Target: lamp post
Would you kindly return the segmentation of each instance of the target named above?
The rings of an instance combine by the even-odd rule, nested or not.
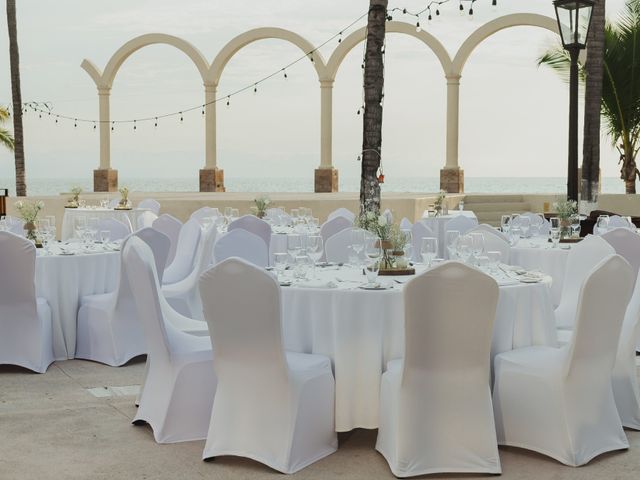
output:
[[[592,0],[556,0],[553,2],[555,10],[563,46],[569,53],[571,62],[570,73],[570,94],[569,127],[568,167],[567,184],[567,200],[578,201],[578,79],[578,58],[581,50],[586,48],[588,32],[591,22],[592,11],[594,3]]]

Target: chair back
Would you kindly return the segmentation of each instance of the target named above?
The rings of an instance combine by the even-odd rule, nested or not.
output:
[[[154,257],[158,279],[161,285],[171,244],[170,239],[163,233],[153,228],[146,227],[134,233],[133,235],[143,240],[150,248]]]
[[[245,215],[231,222],[228,227],[228,231],[236,229],[242,229],[252,233],[263,239],[268,248],[270,247],[272,231],[270,224],[265,221],[253,215]]]
[[[601,237],[611,245],[615,250],[617,254],[622,256],[632,267],[635,277],[637,278],[640,268],[640,236],[627,228],[616,228],[603,234]]]
[[[386,219],[388,224],[393,224],[393,214],[391,210],[386,208],[382,214]]]
[[[574,375],[581,379],[610,377],[613,369],[622,326],[626,310],[631,296],[634,279],[630,265],[621,256],[613,254],[600,261],[587,275],[580,287],[575,327],[570,346],[570,354],[568,358],[567,373],[570,376]]]
[[[537,226],[538,230],[540,236],[547,236],[550,231],[550,224],[549,220],[543,218],[538,214],[531,212],[525,212],[519,215],[521,217],[526,217],[530,219],[530,226]]]
[[[201,234],[201,228],[197,219],[189,219],[181,228],[176,248],[176,253],[173,262],[165,269],[164,283],[175,283],[187,277],[194,267],[195,258],[200,240]]]
[[[0,235],[0,324],[4,318],[10,319],[14,316],[27,311],[31,312],[33,320],[37,317],[35,286],[35,268],[36,250],[34,244],[22,237],[12,233],[2,231]]]
[[[281,312],[280,287],[272,275],[244,260],[237,258],[228,258],[203,273],[200,280],[200,290],[205,318],[208,324],[214,352],[214,366],[220,386],[225,382],[238,383],[238,379],[244,379],[244,382],[259,383],[270,382],[274,380],[288,381],[288,371],[284,351],[281,327]]]
[[[144,211],[138,216],[137,221],[137,229],[145,228],[148,227],[152,227],[154,220],[158,219],[158,215],[150,211]]]
[[[342,217],[348,220],[353,224],[355,221],[356,215],[348,209],[342,207],[335,210],[328,215],[327,220],[328,221],[329,221],[337,217]]]
[[[617,228],[631,229],[635,230],[635,225],[631,224],[624,218],[618,215],[612,215],[609,219],[608,225],[607,226],[609,230]]]
[[[557,326],[561,328],[573,328],[575,321],[579,295],[583,283],[595,266],[599,264],[602,260],[615,253],[615,249],[599,236],[588,236],[578,243],[572,246],[567,259],[565,274],[561,294],[560,303],[556,309]]]
[[[320,235],[322,238],[324,243],[326,243],[328,239],[344,229],[351,228],[353,227],[353,222],[347,218],[342,216],[338,216],[326,221],[320,228]]]
[[[636,282],[633,290],[632,295],[626,310],[618,346],[617,361],[635,365],[637,347],[639,346],[640,334],[640,274],[636,278]],[[640,389],[638,392],[638,398],[640,398]]]
[[[498,229],[488,224],[479,224],[466,233],[471,233],[477,231],[485,231],[496,235],[505,241],[509,243],[509,238],[502,232]]]
[[[407,218],[405,216],[401,221],[399,226],[401,230],[411,230],[413,226],[412,222]]]
[[[429,227],[422,222],[416,222],[412,228],[412,260],[415,262],[422,262],[421,250],[422,244],[422,239],[430,237],[437,238],[437,236],[430,227]]]
[[[445,227],[445,231],[459,231],[461,235],[465,234],[470,230],[475,227],[478,223],[477,219],[469,217],[462,215],[457,215],[446,223]]]
[[[440,372],[444,375],[449,374],[464,375],[474,385],[488,383],[490,374],[490,352],[499,291],[496,280],[476,269],[455,261],[448,261],[429,270],[409,281],[404,290],[405,314],[405,353],[402,380],[403,387],[417,384],[426,372]],[[456,298],[452,299],[451,292],[456,292]]]
[[[150,199],[145,199],[141,201],[138,205],[139,210],[140,209],[147,209],[149,210],[157,216],[157,214],[158,216],[160,211],[161,205],[159,202],[154,199],[148,198]]]
[[[488,227],[493,230],[491,230],[484,228],[479,228],[483,225],[478,225],[467,232],[467,234],[476,233],[482,234],[484,239],[485,253],[491,251],[499,251],[501,255],[501,262],[509,264],[510,261],[511,247],[508,241],[503,238],[503,234],[492,227]]]
[[[224,235],[215,243],[214,250],[214,263],[219,263],[231,257],[238,257],[259,267],[266,268],[269,263],[269,252],[267,246],[262,238],[241,228],[237,228],[228,232]]]
[[[171,243],[167,259],[166,267],[174,260],[179,237],[182,225],[182,222],[176,218],[168,214],[163,214],[156,219],[151,227],[169,237]]]
[[[110,235],[110,241],[122,240],[131,234],[131,230],[129,226],[115,219],[111,218],[102,218],[98,223],[98,232],[103,231],[109,231]]]
[[[195,211],[191,214],[190,219],[200,220],[204,218],[218,217],[220,214],[219,209],[206,206]]]
[[[327,262],[344,263],[348,263],[349,252],[349,248],[352,243],[351,236],[353,228],[347,228],[338,232],[327,239],[326,243],[324,243],[325,257]]]

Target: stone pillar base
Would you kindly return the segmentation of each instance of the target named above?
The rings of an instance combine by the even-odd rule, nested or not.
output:
[[[94,192],[114,192],[118,190],[118,174],[117,170],[111,169],[98,169],[94,171]]]
[[[224,181],[224,170],[216,168],[214,169],[201,169],[199,172],[199,192],[225,192]]]
[[[463,169],[457,168],[444,168],[440,170],[440,189],[445,191],[448,193],[464,193],[464,173]]]
[[[314,191],[317,193],[325,193],[338,192],[339,187],[338,174],[338,170],[333,168],[321,168],[315,170],[315,174]]]

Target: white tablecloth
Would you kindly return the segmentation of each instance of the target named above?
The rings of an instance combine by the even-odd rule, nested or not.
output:
[[[403,356],[404,340],[404,309],[402,287],[386,276],[383,281],[392,283],[394,289],[382,291],[367,291],[356,288],[358,283],[344,282],[334,289],[282,287],[283,315],[283,332],[286,349],[294,351],[327,355],[333,362],[336,384],[336,431],[348,431],[355,428],[378,428],[379,388],[382,374],[388,361]],[[501,287],[492,347],[492,355],[520,347],[532,345],[555,345],[556,335],[548,281],[536,284],[519,284]],[[339,271],[319,269],[321,278],[359,279],[365,278],[356,270],[343,268]],[[410,277],[398,277],[405,280]]]
[[[36,261],[36,271],[35,276],[36,296],[46,298],[51,308],[53,329],[54,356],[56,360],[63,360],[75,358],[77,313],[81,296],[111,292],[116,288],[119,276],[120,264],[120,257],[119,252],[107,252],[105,253],[81,254],[65,256],[59,255],[37,256]]]
[[[571,245],[567,244],[562,244],[557,248],[552,248],[546,237],[537,237],[530,239],[521,239],[511,250],[511,264],[521,266],[528,270],[538,270],[550,276],[553,280],[551,291],[554,305],[558,305],[560,300],[565,273],[567,260]]]
[[[476,216],[474,212],[469,210],[450,210],[448,215],[443,215],[436,217],[429,217],[423,216],[421,221],[433,231],[438,241],[438,254],[439,258],[445,258],[445,238],[447,229],[446,226],[449,221],[457,216],[461,215],[469,218],[476,219]]]
[[[101,220],[107,218],[115,219],[131,226],[133,232],[138,229],[138,216],[149,209],[134,208],[130,210],[119,210],[104,208],[79,208],[73,209],[69,208],[65,210],[62,228],[60,235],[61,241],[66,241],[74,237],[74,221],[77,217],[82,216],[88,218],[98,218]]]

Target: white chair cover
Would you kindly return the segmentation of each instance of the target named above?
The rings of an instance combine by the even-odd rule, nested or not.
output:
[[[0,364],[17,365],[43,374],[54,360],[51,311],[47,301],[41,298],[36,298],[34,281],[36,249],[32,242],[9,232],[0,232]]]
[[[413,225],[412,232],[412,260],[415,262],[422,262],[421,250],[423,238],[437,238],[437,235],[433,231],[433,230],[421,222],[417,222]]]
[[[555,310],[556,325],[560,329],[571,330],[575,324],[579,293],[583,282],[593,269],[597,265],[605,258],[615,253],[615,249],[599,236],[587,236],[579,243],[574,245],[568,255],[565,274],[559,306]]]
[[[511,247],[508,241],[504,239],[502,233],[497,231],[491,227],[493,231],[489,230],[478,225],[467,232],[467,234],[476,233],[482,234],[484,239],[485,253],[491,251],[499,251],[501,255],[501,262],[509,265],[510,261]]]
[[[143,209],[147,209],[149,210],[157,216],[158,216],[160,211],[161,205],[159,202],[154,199],[145,199],[141,201],[138,205],[138,208]]]
[[[401,230],[410,230],[413,226],[412,222],[407,218],[405,216],[401,221],[399,226]]]
[[[349,256],[349,248],[352,242],[351,235],[354,228],[346,228],[328,238],[324,245],[325,257],[327,262],[342,263],[347,263]]]
[[[329,357],[285,352],[282,341],[280,290],[278,283],[271,275],[240,259],[229,259],[204,272],[200,284],[205,314],[209,326],[214,352],[214,367],[218,383],[203,459],[224,455],[242,456],[256,460],[284,473],[293,473],[337,450],[337,438],[334,428],[334,382]]]
[[[204,218],[209,218],[216,217],[220,215],[219,209],[206,206],[195,211],[191,214],[190,219],[200,220]]]
[[[619,228],[631,229],[635,230],[635,225],[630,225],[628,221],[624,218],[618,215],[610,216],[609,221],[607,227],[609,230]]]
[[[382,214],[387,220],[388,223],[391,224],[393,223],[393,215],[390,209],[385,209],[383,213]]]
[[[16,217],[6,216],[5,219],[8,229],[8,231],[24,238],[25,234],[24,227],[25,223],[24,221]]]
[[[153,222],[152,227],[165,235],[170,239],[171,243],[166,266],[168,266],[174,261],[177,246],[182,224],[178,219],[168,214],[162,214],[158,219]]]
[[[127,268],[128,281],[131,286],[139,318],[142,324],[148,348],[148,355],[146,376],[140,396],[139,406],[133,421],[134,425],[145,422],[152,427],[155,440],[159,443],[169,443],[202,439],[206,437],[208,423],[215,393],[216,382],[213,370],[211,344],[206,336],[191,335],[175,326],[173,319],[177,314],[168,306],[161,293],[155,270],[154,258],[148,246],[138,238],[132,237],[125,246],[123,254]]]
[[[631,266],[636,277],[640,270],[640,236],[629,229],[625,228],[616,228],[603,234],[602,237],[605,240],[615,249],[616,253],[620,255],[627,260]]]
[[[131,230],[129,226],[115,219],[109,218],[102,218],[98,223],[98,233],[101,231],[110,231],[110,241],[114,241],[121,240],[125,238],[131,234]]]
[[[637,375],[636,351],[640,337],[640,277],[636,282],[633,294],[627,308],[619,341],[615,366],[613,372],[613,388],[617,409],[623,425],[640,431],[640,388]]]
[[[468,232],[466,233],[471,233],[475,231],[486,231],[488,232],[496,235],[502,239],[507,242],[509,242],[509,238],[502,232],[498,229],[488,224],[478,224],[478,225],[474,227]]]
[[[530,212],[526,212],[519,215],[522,217],[526,217],[530,219],[530,225],[534,225],[538,226],[539,236],[548,236],[550,229],[550,222],[545,218],[544,220],[540,215]]]
[[[330,237],[335,235],[342,230],[349,229],[353,227],[353,221],[343,216],[339,215],[326,221],[320,228],[320,235],[323,240],[323,244],[327,245],[326,244]],[[326,248],[324,253],[320,260],[322,261],[326,261]]]
[[[239,228],[229,232],[224,235],[215,243],[214,250],[214,263],[218,263],[230,257],[239,257],[260,267],[266,268],[269,263],[269,252],[267,246],[261,238],[248,231]]]
[[[159,231],[148,227],[137,231],[133,234],[143,240],[151,249],[155,259],[156,271],[161,284],[166,264],[166,259],[168,255],[171,244],[170,240],[166,235]]]
[[[137,221],[137,229],[145,228],[153,226],[153,222],[158,219],[158,215],[150,211],[144,211],[138,216]]]
[[[270,247],[272,231],[271,226],[265,221],[253,215],[245,215],[231,222],[228,227],[228,231],[240,228],[260,237],[264,241],[268,248]]]
[[[477,218],[473,217],[469,217],[462,215],[457,215],[446,223],[445,227],[445,231],[459,231],[462,236],[478,224]]]
[[[446,262],[411,280],[405,288],[405,358],[389,362],[381,383],[379,432],[376,447],[386,459],[394,475],[400,477],[446,472],[465,472],[500,473],[501,469],[494,424],[490,385],[490,352],[499,291],[495,280],[476,269],[457,262]],[[456,292],[456,301],[452,301],[450,292]]]
[[[199,320],[203,320],[202,306],[198,286],[198,282],[201,274],[211,265],[213,252],[213,248],[217,234],[217,228],[212,226],[202,235],[195,261],[195,267],[189,275],[182,281],[168,285],[163,286],[162,291],[167,301],[177,312],[186,317]]]
[[[170,265],[166,268],[163,280],[163,284],[167,284],[176,283],[184,279],[193,271],[196,254],[201,235],[201,228],[197,219],[189,219],[181,228],[176,248],[176,253],[174,259]]]
[[[342,217],[348,220],[353,224],[355,221],[356,215],[348,209],[342,207],[335,210],[328,215],[327,220],[328,221],[329,221],[337,217]]]
[[[499,444],[529,449],[551,457],[567,465],[578,466],[605,452],[629,447],[616,407],[611,380],[625,309],[630,297],[633,280],[630,266],[621,256],[613,255],[599,262],[582,283],[578,301],[579,305],[575,330],[570,343],[560,348],[537,346],[502,353],[495,357],[495,381],[493,393],[496,427]]]

